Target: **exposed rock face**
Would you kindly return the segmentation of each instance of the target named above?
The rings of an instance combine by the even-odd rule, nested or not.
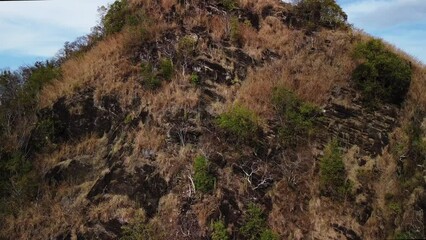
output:
[[[351,89],[336,87],[333,91],[330,101],[325,107],[320,123],[326,131],[328,136],[333,136],[338,138],[340,143],[344,145],[344,147],[349,148],[354,145],[359,146],[362,154],[376,156],[381,153],[383,149],[389,142],[388,134],[397,124],[397,117],[398,111],[397,107],[390,105],[381,105],[377,110],[369,110],[363,107],[358,93]],[[329,139],[323,139],[325,144]]]
[[[95,201],[101,199],[103,194],[111,193],[109,194],[127,195],[136,202],[141,204],[145,211],[148,217],[152,217],[157,212],[158,203],[160,198],[167,193],[167,189],[168,187],[166,181],[157,173],[155,167],[149,165],[145,165],[140,168],[136,168],[134,173],[130,173],[120,167],[112,167],[112,169],[104,175],[98,179],[90,191],[87,196],[90,200]]]
[[[59,99],[53,106],[51,109],[45,109],[40,112],[39,117],[40,120],[51,120],[54,124],[54,131],[53,142],[60,142],[79,138],[94,133],[100,136],[109,131],[118,118],[122,117],[122,111],[117,101],[114,97],[106,96],[101,99],[99,106],[95,105],[93,94],[93,90],[89,89],[78,93],[68,99],[64,98]]]
[[[76,159],[69,159],[59,163],[49,170],[47,172],[45,175],[45,180],[52,184],[59,184],[66,180],[71,181],[75,184],[81,183],[85,181],[85,177],[88,172],[91,171],[91,166],[87,163],[92,159],[83,156]]]

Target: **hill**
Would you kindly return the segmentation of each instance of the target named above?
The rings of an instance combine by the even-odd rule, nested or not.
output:
[[[426,207],[425,178],[426,140],[426,67],[397,49],[354,28],[346,22],[347,16],[333,0],[305,0],[293,5],[276,0],[178,0],[119,0],[106,8],[100,25],[90,34],[65,45],[58,58],[15,72],[3,71],[0,80],[3,91],[0,108],[1,136],[0,189],[1,239],[354,239],[408,239],[425,238]]]

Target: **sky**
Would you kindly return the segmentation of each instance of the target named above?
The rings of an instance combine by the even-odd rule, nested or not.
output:
[[[47,0],[49,1],[0,2],[0,69],[9,68],[13,70],[23,65],[30,65],[37,61],[51,58],[60,50],[66,41],[73,41],[78,37],[89,33],[92,27],[96,25],[99,19],[97,10],[99,6],[113,2],[113,0]],[[349,17],[348,21],[358,28],[372,35],[383,39],[408,53],[424,63],[426,63],[426,8],[426,0],[337,0]]]

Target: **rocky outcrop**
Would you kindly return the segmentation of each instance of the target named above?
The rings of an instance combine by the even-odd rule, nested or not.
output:
[[[44,177],[46,181],[50,184],[60,184],[64,181],[71,181],[75,184],[79,185],[77,184],[84,182],[86,177],[87,173],[91,171],[91,165],[87,162],[90,162],[90,157],[82,156],[75,159],[70,159],[63,161],[59,163],[49,170],[46,173]]]
[[[53,127],[54,129],[51,141],[57,143],[86,136],[93,133],[100,136],[110,131],[115,123],[119,122],[118,120],[123,117],[123,113],[117,100],[111,96],[105,96],[101,99],[100,104],[96,105],[94,100],[92,88],[79,92],[68,98],[64,97],[60,99],[50,108],[41,110],[39,114],[39,122],[47,120],[53,123]]]
[[[344,147],[349,148],[354,145],[359,146],[362,154],[373,156],[380,154],[385,146],[389,144],[389,139],[388,135],[397,124],[398,107],[392,105],[382,104],[378,109],[372,110],[365,108],[362,103],[359,95],[356,91],[349,88],[336,87],[333,91],[328,104],[323,109],[323,115],[320,119],[320,123],[326,132],[322,140],[323,144],[329,141],[330,136],[337,138]]]
[[[149,165],[144,165],[143,167],[137,168],[131,173],[126,171],[125,169],[118,166],[113,167],[105,174],[98,179],[86,197],[93,201],[102,201],[102,195],[110,193],[111,194],[126,195],[143,207],[147,216],[152,217],[157,211],[159,199],[167,193],[168,187],[167,183],[156,171],[156,167]]]

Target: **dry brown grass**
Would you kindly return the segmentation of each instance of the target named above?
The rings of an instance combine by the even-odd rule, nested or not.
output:
[[[37,156],[38,161],[36,161],[38,171],[44,173],[58,163],[64,160],[86,155],[90,155],[93,156],[91,164],[98,164],[101,159],[105,149],[106,149],[107,139],[106,137],[100,138],[93,136],[89,136],[77,143],[69,143],[61,145],[60,148],[52,153]]]
[[[279,86],[283,86],[293,91],[304,100],[320,105],[326,103],[330,91],[334,86],[349,83],[355,65],[351,57],[348,53],[352,48],[352,38],[343,32],[336,32],[324,31],[319,33],[311,38],[307,38],[303,33],[289,30],[285,27],[272,29],[277,24],[275,18],[270,18],[272,25],[268,27],[268,24],[260,30],[258,38],[249,39],[245,48],[252,49],[255,45],[258,51],[255,55],[259,54],[259,50],[267,48],[275,51],[282,56],[281,60],[275,61],[255,71],[250,71],[238,94],[237,99],[249,106],[262,116],[270,117],[272,113],[272,108],[270,104],[270,99],[272,88]]]
[[[84,221],[85,215],[82,211],[89,201],[85,198],[77,198],[81,194],[79,188],[60,188],[56,190],[55,194],[51,194],[52,191],[46,192],[41,199],[38,200],[37,204],[31,203],[24,211],[20,211],[16,216],[8,216],[6,219],[6,224],[7,228],[0,230],[4,235],[10,237],[10,239],[51,239],[67,230],[67,228],[75,228],[81,225]]]
[[[268,6],[274,7],[272,8],[274,9],[278,9],[282,10],[286,8],[287,8],[287,6],[283,4],[282,3],[282,2],[275,0],[264,0],[260,1],[246,0],[238,0],[237,2],[239,7],[249,9],[251,9],[257,13],[260,14],[262,10],[263,9]]]
[[[63,75],[63,79],[54,81],[53,83],[44,87],[40,95],[40,107],[42,108],[51,106],[58,98],[69,95],[75,92],[78,88],[91,86],[95,83],[100,81],[105,84],[113,84],[114,82],[122,80],[123,76],[128,73],[130,64],[123,56],[122,53],[124,46],[123,42],[124,38],[123,34],[117,34],[101,42],[83,56],[79,58],[73,58],[65,62],[61,67]]]
[[[162,122],[162,118],[167,114],[172,114],[182,110],[188,111],[195,108],[199,104],[200,94],[200,90],[191,86],[189,82],[189,75],[183,75],[179,73],[173,77],[170,83],[164,84],[160,91],[156,92],[146,92],[145,97],[146,101],[150,107],[155,119],[158,122]]]
[[[221,41],[224,37],[226,33],[226,22],[224,18],[217,15],[213,15],[209,20],[207,24],[207,26],[208,30],[212,37],[213,41],[217,42]]]
[[[140,152],[143,150],[149,150],[158,151],[164,146],[165,142],[165,134],[163,133],[158,129],[152,126],[144,126],[142,123],[139,127],[141,128],[140,129],[136,134],[135,139],[135,151]]]
[[[107,222],[112,219],[118,219],[124,222],[128,222],[132,219],[137,215],[144,215],[143,209],[137,208],[135,202],[131,200],[126,196],[122,195],[104,195],[105,200],[99,204],[91,208],[89,213],[87,214],[90,221],[94,221],[99,220],[103,222]]]

